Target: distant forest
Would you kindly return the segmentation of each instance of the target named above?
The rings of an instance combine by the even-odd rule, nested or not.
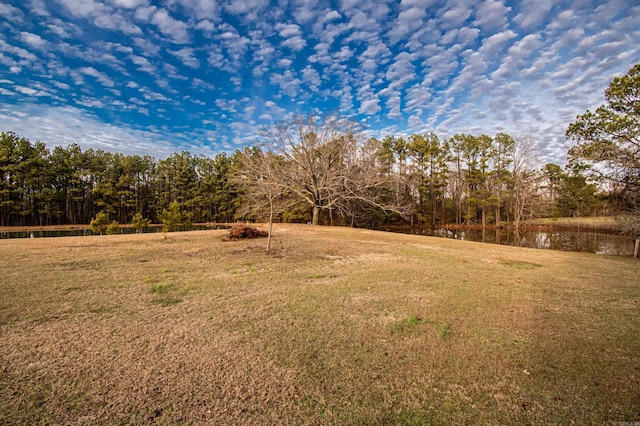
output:
[[[446,224],[517,225],[530,218],[615,214],[625,207],[613,191],[606,191],[587,180],[579,165],[564,168],[554,164],[538,165],[534,141],[501,133],[494,136],[459,134],[443,141],[434,134],[414,134],[408,137],[356,138],[346,135],[320,141],[311,137],[314,129],[290,146],[287,154],[271,153],[280,165],[292,163],[291,153],[305,153],[308,166],[294,160],[301,174],[313,169],[312,182],[335,180],[340,182],[331,187],[312,187],[303,183],[299,191],[281,191],[274,221],[309,222],[373,227],[391,224],[438,226]],[[251,186],[262,186],[263,177],[246,173],[246,158],[264,155],[269,148],[268,144],[236,151],[233,155],[219,153],[214,157],[196,156],[184,151],[158,161],[150,156],[128,155],[91,149],[83,150],[77,144],[48,150],[43,142],[32,142],[12,132],[2,132],[0,138],[0,226],[29,226],[87,224],[101,211],[120,224],[129,224],[137,213],[158,224],[163,211],[176,201],[193,223],[265,220],[269,211],[251,196]],[[362,187],[375,174],[377,185],[367,187],[367,200],[385,198],[390,203],[366,202],[364,196],[342,197],[342,204],[336,201],[336,193],[355,194],[354,190],[346,186],[346,174],[331,174],[329,169],[350,170],[359,169],[356,179]],[[335,150],[326,148],[350,138],[349,149]],[[305,191],[315,191],[313,206],[305,201]],[[386,209],[392,204],[403,208]]]

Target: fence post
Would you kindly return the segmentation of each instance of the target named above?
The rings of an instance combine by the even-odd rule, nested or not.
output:
[[[636,239],[635,242],[634,254],[634,258],[638,258],[639,253],[640,249],[640,239]]]

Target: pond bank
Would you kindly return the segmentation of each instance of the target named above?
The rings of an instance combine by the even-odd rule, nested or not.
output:
[[[380,229],[390,232],[429,236],[494,244],[550,250],[582,252],[630,257],[634,255],[634,244],[635,240],[632,236],[621,235],[610,228],[591,228],[572,226],[561,226],[537,224],[519,228],[512,228],[502,227],[454,226],[433,228],[425,227],[391,227]]]

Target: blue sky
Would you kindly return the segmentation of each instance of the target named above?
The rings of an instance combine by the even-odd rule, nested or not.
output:
[[[370,136],[401,135],[434,131],[443,138],[460,132],[492,135],[501,131],[534,138],[538,143],[541,161],[563,162],[566,151],[565,130],[576,115],[603,103],[603,92],[612,78],[625,73],[640,59],[640,6],[636,0],[593,1],[589,0],[474,1],[464,0],[350,0],[328,1],[293,0],[0,0],[0,129],[45,142],[48,147],[77,143],[84,149],[93,148],[162,158],[182,150],[208,155],[253,143],[260,127],[297,113],[336,111],[364,124]]]

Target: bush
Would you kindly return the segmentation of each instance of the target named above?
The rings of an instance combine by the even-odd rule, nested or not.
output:
[[[131,223],[131,227],[136,230],[137,233],[142,232],[150,226],[150,220],[148,219],[143,218],[142,214],[138,212],[134,216]]]
[[[101,210],[96,216],[96,217],[91,220],[90,224],[90,228],[92,233],[101,235],[105,233],[110,225],[109,224],[109,218],[108,214]]]
[[[114,235],[119,233],[120,231],[119,223],[114,220],[114,221],[111,222],[106,229],[106,234],[109,235]]]

